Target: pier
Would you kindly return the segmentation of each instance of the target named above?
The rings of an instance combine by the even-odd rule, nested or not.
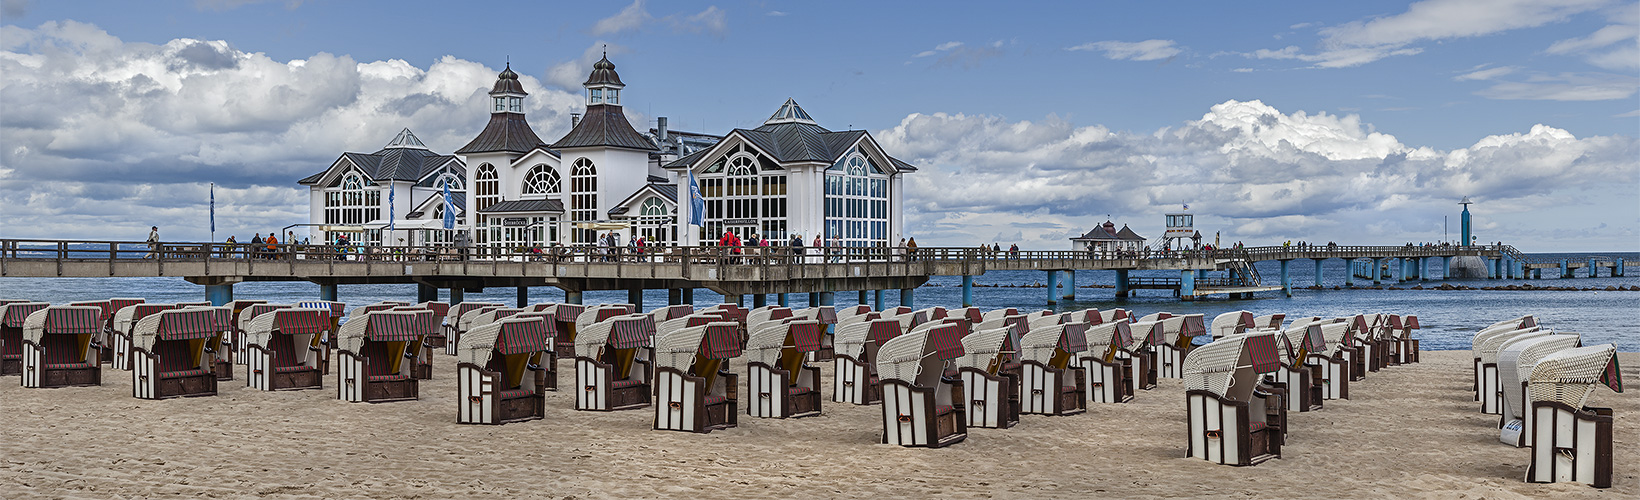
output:
[[[1199,251],[1140,252],[1112,255],[1083,251],[991,251],[972,248],[888,248],[694,247],[517,249],[429,247],[352,247],[281,245],[275,247],[187,242],[151,244],[142,242],[0,239],[0,277],[180,277],[204,287],[207,300],[224,303],[232,299],[233,284],[258,281],[307,281],[321,285],[320,299],[335,300],[337,284],[419,284],[419,300],[433,300],[440,289],[449,289],[452,302],[461,302],[463,293],[494,287],[517,287],[519,304],[528,302],[527,287],[551,286],[565,290],[567,301],[578,303],[584,290],[627,290],[630,302],[641,306],[643,290],[666,289],[671,303],[692,303],[694,289],[707,288],[743,305],[750,294],[754,307],[768,304],[770,294],[784,305],[788,294],[805,293],[813,304],[831,304],[837,292],[859,292],[860,301],[882,307],[882,290],[899,290],[902,305],[913,305],[913,290],[933,276],[961,276],[964,306],[973,303],[973,278],[994,270],[1045,271],[1048,281],[1047,303],[1075,299],[1075,286],[1060,292],[1060,277],[1068,275],[1072,284],[1076,272],[1115,272],[1116,298],[1130,297],[1136,290],[1170,290],[1183,300],[1218,295],[1249,299],[1254,292],[1281,291],[1289,295],[1294,287],[1287,270],[1293,261],[1311,260],[1317,287],[1321,282],[1321,262],[1334,258],[1351,262],[1351,285],[1358,268],[1389,269],[1395,272],[1366,274],[1371,281],[1423,279],[1438,262],[1441,278],[1447,277],[1453,257],[1483,257],[1495,278],[1541,276],[1542,269],[1560,268],[1564,277],[1579,269],[1609,268],[1612,276],[1623,276],[1622,259],[1595,259],[1585,262],[1531,262],[1510,246],[1285,246]],[[1281,270],[1278,282],[1267,284],[1253,263],[1278,260]],[[1134,271],[1173,271],[1178,276],[1128,276]]]

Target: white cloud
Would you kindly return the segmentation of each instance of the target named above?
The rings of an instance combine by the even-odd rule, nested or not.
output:
[[[573,92],[579,93],[584,82],[590,73],[592,65],[607,54],[619,54],[627,52],[625,46],[609,44],[601,40],[595,42],[585,49],[580,57],[554,65],[546,71],[545,83],[557,88]]]
[[[724,35],[727,31],[726,15],[724,11],[714,6],[711,6],[699,13],[687,16],[673,24],[678,31],[693,33],[705,33],[720,37]]]
[[[782,11],[775,10],[777,11],[770,11],[766,13],[766,16],[773,17],[783,17],[789,15],[789,13]]]
[[[658,18],[652,15],[644,6],[644,0],[635,0],[633,4],[629,5],[613,16],[596,21],[590,31],[593,36],[609,35],[642,30],[645,26],[657,21],[672,25],[673,31],[681,33],[708,34],[717,37],[723,36],[727,31],[727,22],[725,12],[713,5],[698,13],[688,15],[674,14]]]
[[[1212,107],[1201,119],[1146,134],[1120,132],[1096,125],[1080,126],[1052,116],[1040,121],[1012,121],[996,116],[937,113],[910,115],[892,128],[875,133],[885,149],[922,169],[907,178],[909,231],[928,243],[966,245],[1018,232],[1036,248],[1060,246],[1057,236],[1105,220],[1107,213],[1150,237],[1160,223],[1160,214],[1188,201],[1200,227],[1224,228],[1226,239],[1264,240],[1284,238],[1371,243],[1376,236],[1398,244],[1411,223],[1425,223],[1432,212],[1437,227],[1448,200],[1465,195],[1541,208],[1537,197],[1566,190],[1625,191],[1609,180],[1640,176],[1640,144],[1628,137],[1577,138],[1563,130],[1541,125],[1526,133],[1484,137],[1471,146],[1450,151],[1407,145],[1351,115],[1281,111],[1257,101],[1229,101]]]
[[[1633,72],[1640,69],[1640,3],[1634,3],[1612,10],[1607,16],[1614,24],[1603,27],[1587,36],[1557,41],[1546,49],[1547,53],[1561,55],[1581,55],[1587,63],[1609,70]]]
[[[1515,100],[1591,101],[1625,99],[1633,95],[1640,86],[1640,79],[1632,75],[1620,75],[1605,73],[1562,73],[1558,74],[1535,74],[1524,81],[1512,82],[1501,82],[1491,87],[1477,91],[1476,95],[1492,99]]]
[[[1105,57],[1114,60],[1126,60],[1145,61],[1167,59],[1180,54],[1183,50],[1172,40],[1166,40],[1153,39],[1137,42],[1107,41],[1092,42],[1065,48],[1071,51],[1099,51],[1104,52]]]
[[[1511,66],[1500,66],[1467,72],[1454,77],[1454,81],[1483,80],[1488,80],[1509,74],[1519,70],[1519,67]]]
[[[1006,44],[1002,39],[988,44],[977,46],[971,46],[959,41],[950,41],[939,44],[933,48],[916,53],[911,57],[914,59],[938,56],[929,67],[960,67],[967,69],[978,67],[985,60],[1001,56],[1004,52],[1002,47]],[[908,60],[907,65],[912,63]]]
[[[591,35],[599,36],[637,30],[655,18],[645,9],[643,0],[635,0],[634,3],[624,8],[618,13],[607,18],[601,19],[595,23],[591,29]]]
[[[949,42],[941,43],[932,49],[923,51],[916,54],[912,57],[921,58],[936,55],[942,52],[946,52],[964,45],[963,42],[957,41],[951,41]]]

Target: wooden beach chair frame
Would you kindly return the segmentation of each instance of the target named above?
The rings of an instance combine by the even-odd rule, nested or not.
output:
[[[325,370],[318,364],[323,362],[322,347],[315,346],[316,339],[330,332],[333,323],[330,310],[297,308],[278,310],[256,317],[247,333],[250,337],[247,341],[247,387],[265,391],[321,389]]]
[[[457,422],[463,424],[497,425],[545,418],[545,371],[541,355],[553,347],[554,341],[545,320],[537,317],[519,317],[477,326],[462,335],[457,354]]]
[[[1127,344],[1134,342],[1130,323],[1122,321],[1092,325],[1086,331],[1087,349],[1079,355],[1082,370],[1085,399],[1088,404],[1101,403],[1126,403],[1134,400],[1138,383],[1132,378],[1136,371],[1134,364],[1141,361],[1132,357],[1118,357],[1117,353]]]
[[[963,382],[959,378],[943,376],[948,362],[964,355],[957,325],[932,323],[926,328],[920,328],[884,342],[875,363],[882,379],[883,444],[917,447],[938,448],[964,441],[968,435]]]
[[[22,388],[50,388],[101,385],[101,366],[97,351],[91,347],[92,338],[101,333],[105,323],[102,317],[102,308],[94,306],[51,306],[31,312],[25,319],[22,343]]]
[[[1528,394],[1531,371],[1540,360],[1557,352],[1582,346],[1580,335],[1573,333],[1540,336],[1509,343],[1498,354],[1501,383],[1505,393],[1503,412],[1500,419],[1500,442],[1516,447],[1525,447],[1530,433],[1532,416]]]
[[[337,384],[337,398],[343,401],[375,403],[399,401],[411,401],[419,399],[419,381],[414,375],[423,339],[433,331],[433,311],[424,309],[411,311],[395,309],[373,311],[350,317],[336,336]]]
[[[1087,323],[1067,323],[1033,329],[1022,337],[1020,343],[1021,413],[1057,416],[1075,415],[1085,412],[1087,408],[1084,367],[1071,365],[1076,356],[1087,349],[1086,335]]]
[[[1018,373],[1005,373],[1001,369],[1016,356],[1020,328],[1011,325],[973,333],[962,338],[964,355],[955,362],[967,398],[966,413],[968,427],[1007,429],[1017,425],[1020,420],[1020,384]]]
[[[819,415],[822,410],[820,379],[820,368],[807,363],[808,354],[820,350],[822,326],[818,321],[801,320],[765,326],[763,330],[753,333],[746,342],[748,362],[747,392],[750,398],[746,407],[748,416],[763,418],[798,418]]]
[[[656,399],[654,429],[704,433],[738,426],[738,376],[728,369],[728,359],[741,355],[742,349],[738,323],[731,321],[715,321],[658,334],[655,341],[657,350],[655,384]]]
[[[588,325],[577,335],[575,351],[576,397],[575,409],[583,411],[615,411],[642,408],[651,404],[653,393],[651,359],[644,354],[651,349],[656,330],[652,317],[646,314],[624,314]],[[594,313],[598,310],[587,310],[577,322]]]
[[[213,396],[218,394],[219,381],[215,371],[216,357],[207,351],[209,342],[219,342],[223,332],[231,332],[234,328],[226,308],[189,308],[164,310],[144,316],[131,330],[130,360],[133,396],[140,399],[165,399],[177,397]]]
[[[1273,333],[1228,335],[1193,351],[1186,360],[1187,444],[1186,456],[1234,466],[1255,465],[1280,456],[1285,434],[1286,408],[1280,399],[1282,388],[1264,382],[1261,375],[1278,369],[1280,361]]]
[[[0,304],[0,376],[19,375],[23,374],[23,342],[24,326],[27,316],[36,311],[50,307],[50,303],[40,302],[14,301]]]
[[[1533,370],[1528,388],[1533,416],[1530,435],[1531,451],[1526,481],[1536,483],[1563,482],[1581,482],[1597,488],[1610,488],[1613,474],[1613,426],[1615,417],[1612,409],[1585,405],[1596,384],[1605,385],[1617,392],[1623,392],[1614,344],[1605,344],[1559,351],[1540,360]]]

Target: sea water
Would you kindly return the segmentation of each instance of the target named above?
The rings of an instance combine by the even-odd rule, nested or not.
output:
[[[1221,295],[1189,302],[1178,300],[1169,290],[1138,290],[1134,297],[1118,300],[1113,295],[1114,271],[1083,271],[1076,273],[1075,300],[1058,299],[1065,289],[1053,294],[1057,303],[1049,306],[1048,276],[1043,271],[994,271],[975,277],[974,305],[986,310],[1007,307],[1029,310],[1129,309],[1141,315],[1163,311],[1180,314],[1202,313],[1210,318],[1225,311],[1248,310],[1257,315],[1280,313],[1295,316],[1337,317],[1365,313],[1391,313],[1418,316],[1423,329],[1414,334],[1425,350],[1469,349],[1472,333],[1493,322],[1529,314],[1535,315],[1541,324],[1556,331],[1581,333],[1585,344],[1613,343],[1624,352],[1640,351],[1640,291],[1604,291],[1608,287],[1640,285],[1640,253],[1603,253],[1595,254],[1533,254],[1532,260],[1586,262],[1593,256],[1625,259],[1631,277],[1609,278],[1604,268],[1599,278],[1554,279],[1559,269],[1544,269],[1545,280],[1439,280],[1440,259],[1430,259],[1426,279],[1403,282],[1385,281],[1381,290],[1344,288],[1347,272],[1341,259],[1323,260],[1322,290],[1305,289],[1315,284],[1313,261],[1305,259],[1290,261],[1289,278],[1294,288],[1292,298],[1279,291],[1257,292],[1252,299],[1229,299]],[[119,297],[139,297],[159,303],[204,300],[204,288],[177,278],[0,278],[0,297],[63,303]],[[234,298],[282,303],[318,299],[320,286],[306,282],[248,282],[235,285]],[[337,298],[353,307],[384,300],[415,301],[417,290],[414,284],[339,285]],[[938,275],[913,292],[913,307],[961,307],[961,277]],[[465,300],[515,305],[517,288],[493,287],[463,295]],[[1429,290],[1447,283],[1478,288],[1529,284],[1535,287],[1599,288],[1595,291]],[[585,304],[628,302],[626,291],[588,291],[582,296]],[[531,303],[563,301],[564,291],[551,287],[532,287],[527,291]],[[1279,262],[1267,261],[1256,264],[1264,285],[1280,285]],[[667,290],[646,290],[643,305],[647,310],[667,303]],[[724,297],[705,289],[696,289],[694,305],[705,306],[722,302]],[[837,291],[833,303],[839,306],[858,304],[857,291]],[[1133,271],[1129,277],[1179,277],[1179,271]],[[890,307],[901,304],[897,289],[883,291],[883,306]],[[808,307],[808,294],[797,293],[786,296],[791,307]],[[1371,286],[1370,280],[1353,279],[1357,287]],[[448,290],[440,290],[440,300],[448,300]],[[1421,285],[1427,290],[1410,290]]]

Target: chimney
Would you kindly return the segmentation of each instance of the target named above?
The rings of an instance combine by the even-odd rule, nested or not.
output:
[[[577,127],[581,117],[581,113],[577,112],[573,112],[571,115],[572,121],[572,128]]]
[[[666,116],[657,117],[657,138],[663,150],[665,149],[668,139],[668,120]]]

